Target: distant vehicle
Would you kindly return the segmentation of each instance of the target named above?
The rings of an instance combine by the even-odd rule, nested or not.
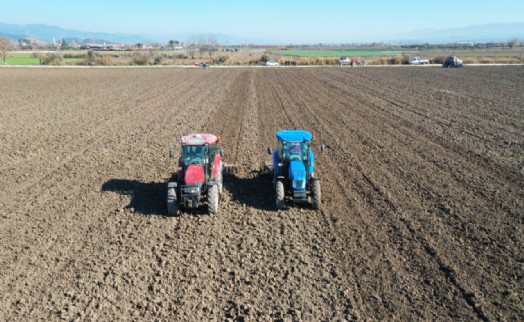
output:
[[[197,63],[199,62],[195,63],[195,66],[199,68],[208,68],[210,67],[209,64],[205,63]]]
[[[442,66],[448,68],[458,68],[463,67],[463,61],[455,56],[449,56],[444,62]]]
[[[339,60],[339,62],[340,66],[347,65],[351,64],[352,60],[353,59],[351,59],[346,56],[341,56]]]
[[[341,56],[339,60],[339,62],[340,66],[347,65],[356,66],[367,65],[367,61],[363,60],[362,60],[359,58],[349,58],[346,56]]]
[[[410,60],[409,63],[411,65],[422,65],[429,64],[429,60],[425,59],[421,59],[417,56]]]
[[[279,66],[279,63],[273,60],[270,60],[266,62],[266,66]]]

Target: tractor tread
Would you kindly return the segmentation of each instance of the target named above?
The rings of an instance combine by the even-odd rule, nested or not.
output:
[[[176,216],[180,214],[179,213],[176,189],[174,188],[169,188],[167,191],[167,209],[168,215],[172,216]]]
[[[277,209],[281,209],[284,208],[284,202],[285,194],[284,185],[282,181],[277,181],[275,185],[276,193],[276,207]]]
[[[213,185],[209,188],[208,197],[208,209],[209,213],[214,214],[218,213],[219,205],[219,189],[218,185]]]
[[[321,188],[320,181],[318,180],[314,180],[312,184],[313,185],[312,188],[313,193],[312,200],[312,207],[315,209],[320,209],[321,207]]]

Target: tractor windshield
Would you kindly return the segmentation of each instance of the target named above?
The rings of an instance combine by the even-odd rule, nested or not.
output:
[[[182,146],[182,162],[183,166],[196,165],[204,165],[205,161],[207,157],[208,145],[202,146]]]
[[[308,156],[308,144],[303,142],[285,142],[283,145],[283,159],[287,161],[287,160],[292,161],[306,161]]]

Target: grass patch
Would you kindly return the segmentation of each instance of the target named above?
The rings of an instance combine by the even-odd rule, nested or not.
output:
[[[20,54],[16,56],[8,56],[6,63],[9,65],[40,65],[40,62],[38,58],[32,57],[31,58],[31,54],[28,55],[24,54]]]
[[[84,58],[64,58],[64,63],[67,64],[71,64],[76,63],[74,64],[82,63],[84,62]]]

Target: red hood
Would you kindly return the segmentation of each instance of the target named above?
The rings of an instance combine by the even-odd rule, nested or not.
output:
[[[204,171],[203,166],[199,165],[190,165],[187,169],[185,175],[185,183],[188,185],[195,185],[199,183],[201,184],[205,182]]]

